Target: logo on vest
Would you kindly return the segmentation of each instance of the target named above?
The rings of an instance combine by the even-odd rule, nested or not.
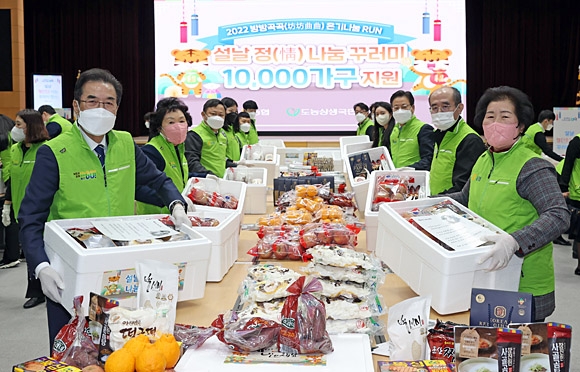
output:
[[[82,181],[83,180],[88,180],[95,179],[97,178],[97,174],[96,170],[89,170],[87,171],[73,172],[74,177]]]

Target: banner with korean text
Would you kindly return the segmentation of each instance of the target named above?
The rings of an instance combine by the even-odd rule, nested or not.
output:
[[[329,0],[156,0],[155,7],[156,100],[170,96],[180,97],[189,105],[195,123],[199,122],[203,104],[207,99],[229,97],[237,100],[240,110],[244,101],[251,99],[258,103],[257,124],[259,132],[331,132],[356,130],[353,105],[359,102],[389,101],[391,95],[400,88],[414,93],[417,118],[430,122],[427,98],[431,91],[443,85],[455,86],[464,96],[466,89],[465,15],[464,1],[451,0]]]

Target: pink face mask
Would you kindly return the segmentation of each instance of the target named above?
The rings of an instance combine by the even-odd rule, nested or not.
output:
[[[496,152],[508,150],[517,140],[520,134],[520,130],[518,124],[516,123],[507,124],[494,122],[494,123],[483,125],[483,129],[484,135],[488,143],[493,149]]]
[[[186,138],[187,132],[187,123],[175,123],[165,127],[163,130],[163,133],[168,141],[174,145],[178,145],[184,142]]]

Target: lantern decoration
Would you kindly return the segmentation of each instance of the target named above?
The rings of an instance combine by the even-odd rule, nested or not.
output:
[[[427,0],[425,0],[425,10],[423,14],[422,15],[422,33],[425,34],[429,34],[430,32],[430,13],[428,12],[427,5]]]
[[[180,23],[180,42],[183,43],[187,43],[187,22],[185,22],[185,15],[184,6],[185,0],[182,0],[182,20]]]
[[[434,21],[434,27],[433,25],[434,33],[434,41],[441,41],[441,20],[439,19],[438,8],[438,0],[437,0],[436,5],[436,18]]]
[[[198,36],[198,16],[196,10],[196,4],[195,0],[194,1],[194,6],[193,13],[191,16],[191,36]]]

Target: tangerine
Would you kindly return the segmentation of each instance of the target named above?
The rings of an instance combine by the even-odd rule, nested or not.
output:
[[[115,351],[109,355],[105,363],[105,372],[135,372],[135,358],[131,352],[126,349],[122,348]]]
[[[152,344],[147,344],[140,353],[137,357],[135,362],[136,372],[164,372],[166,367],[166,360],[164,354],[156,347]]]
[[[143,334],[141,334],[127,341],[123,347],[123,348],[128,350],[132,353],[135,358],[140,354],[145,346],[145,345],[150,344],[150,341],[147,335]]]
[[[163,334],[159,339],[155,341],[154,346],[164,354],[166,361],[166,368],[173,368],[177,363],[179,359],[181,352],[180,346],[172,334]]]

